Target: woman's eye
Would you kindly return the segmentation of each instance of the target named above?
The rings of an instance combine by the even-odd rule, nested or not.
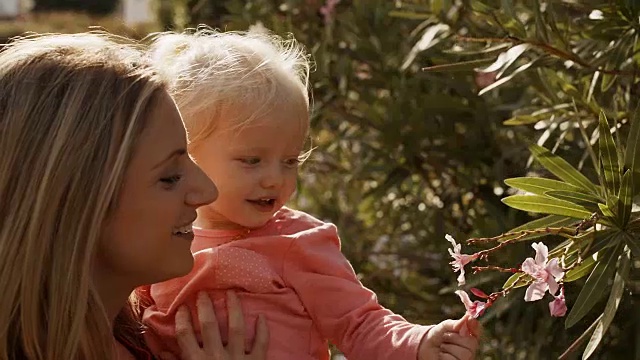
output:
[[[159,181],[168,186],[174,186],[181,180],[182,176],[183,175],[174,175],[172,176],[166,177],[159,179],[161,180]]]
[[[248,158],[241,158],[240,161],[245,164],[250,165],[255,165],[259,163],[260,162],[260,158],[255,157],[252,157]]]

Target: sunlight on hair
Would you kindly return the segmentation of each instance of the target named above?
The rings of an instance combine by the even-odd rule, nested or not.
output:
[[[113,340],[97,334],[110,334],[112,330],[100,299],[92,283],[92,267],[105,219],[115,205],[126,167],[144,123],[146,108],[156,92],[166,86],[147,63],[134,42],[102,32],[71,35],[28,35],[15,39],[0,50],[0,214],[0,288],[4,292],[0,314],[0,358],[67,359],[102,359],[112,350]]]
[[[308,128],[309,116],[309,97],[308,92],[310,61],[304,47],[291,37],[286,39],[264,31],[236,32],[218,32],[207,27],[203,26],[182,33],[166,32],[151,35],[151,57],[158,68],[168,77],[173,79],[170,88],[183,116],[191,147],[220,127],[221,119],[242,126],[275,110],[291,112]]]

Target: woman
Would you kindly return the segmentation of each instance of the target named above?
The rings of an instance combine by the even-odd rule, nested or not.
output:
[[[90,34],[34,36],[15,41],[0,51],[0,200],[0,288],[3,292],[0,314],[0,359],[124,359],[147,358],[138,323],[140,303],[131,292],[139,286],[187,274],[194,263],[190,253],[191,227],[198,207],[216,200],[216,188],[187,155],[185,133],[179,113],[165,89],[165,81],[149,67],[139,52],[124,39],[96,33]],[[209,303],[200,309],[203,330],[208,329],[201,349],[187,326],[188,318],[178,320],[184,359],[241,359],[245,357],[230,345],[231,354],[220,344]],[[266,340],[263,327],[251,358],[262,358]],[[236,305],[233,324],[238,325],[239,313]]]

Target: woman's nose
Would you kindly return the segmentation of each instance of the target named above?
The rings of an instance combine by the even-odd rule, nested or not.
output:
[[[192,189],[187,195],[187,204],[198,207],[214,202],[218,196],[218,190],[214,182],[195,164],[192,165],[195,167]]]

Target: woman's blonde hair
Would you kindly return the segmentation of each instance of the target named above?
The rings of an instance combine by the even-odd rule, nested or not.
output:
[[[184,120],[188,135],[190,147],[197,146],[198,142],[211,134],[219,124],[221,117],[234,116],[237,125],[241,126],[267,113],[278,106],[283,106],[308,124],[309,118],[309,104],[308,85],[310,66],[310,59],[303,46],[292,38],[286,39],[265,31],[229,32],[218,32],[205,26],[201,26],[196,29],[190,29],[182,33],[167,32],[150,35],[150,52],[154,64],[170,79],[170,92],[176,101]]]
[[[166,89],[165,83],[146,65],[141,52],[125,39],[102,33],[69,35],[35,35],[15,40],[0,51],[0,286],[2,293],[0,312],[0,359],[111,359],[113,351],[112,329],[92,281],[92,265],[105,220],[113,210],[126,168],[140,134],[145,126],[147,108],[160,89]],[[132,322],[131,312],[127,310],[117,321]]]

